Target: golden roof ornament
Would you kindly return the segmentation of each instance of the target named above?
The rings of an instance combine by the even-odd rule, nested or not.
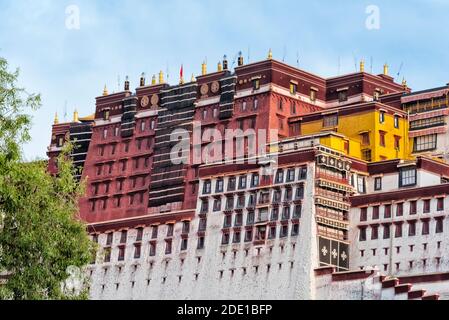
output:
[[[75,109],[73,116],[73,122],[79,122],[79,115],[77,110]]]
[[[54,119],[54,124],[58,124],[59,123],[58,114],[56,111]]]
[[[402,83],[403,88],[406,89],[407,89],[407,82],[405,78],[403,78]]]
[[[388,75],[389,72],[389,68],[388,64],[384,64],[383,70],[383,74],[386,75]]]
[[[192,82],[196,82],[196,79],[193,73],[192,72],[191,81]]]
[[[206,61],[203,61],[202,66],[202,75],[206,75],[207,73],[207,65]]]
[[[271,47],[269,50],[268,56],[268,60],[272,60],[273,59],[273,55]]]
[[[105,84],[103,92],[103,96],[107,96],[108,94],[108,90],[106,85]]]
[[[365,64],[364,60],[361,60],[360,63],[360,72],[365,72]]]
[[[223,71],[223,67],[221,62],[218,62],[217,67],[217,71],[219,72]]]
[[[160,71],[159,74],[159,84],[163,84],[164,82],[164,75],[163,71]]]
[[[156,75],[153,75],[151,85],[156,85]]]

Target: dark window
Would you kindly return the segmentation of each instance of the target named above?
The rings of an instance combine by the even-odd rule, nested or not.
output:
[[[391,218],[391,205],[385,205],[384,210],[384,218]]]
[[[288,236],[288,225],[282,225],[281,227],[280,234],[280,238],[284,238]]]
[[[408,186],[412,186],[416,185],[417,181],[416,182],[417,176],[416,178],[417,173],[416,168],[402,168],[399,173],[399,186],[401,187]]]
[[[199,222],[198,232],[199,231],[205,231],[207,226],[207,219],[205,218],[201,218]]]
[[[188,234],[190,231],[190,221],[185,221],[183,222],[182,233],[184,234]]]
[[[205,239],[205,237],[200,237],[198,238],[197,249],[204,249]]]
[[[181,244],[181,251],[183,251],[187,250],[188,246],[188,239],[182,239]]]
[[[295,169],[288,169],[287,174],[287,182],[291,182],[295,181]]]
[[[141,245],[139,244],[137,245],[135,245],[134,252],[134,258],[136,259],[140,259],[141,255]]]
[[[239,189],[245,189],[247,185],[247,177],[245,176],[241,176],[239,179]]]
[[[437,201],[437,211],[443,211],[444,209],[444,198],[438,198]]]
[[[149,255],[151,256],[155,256],[156,254],[156,244],[155,242],[151,242],[150,245]]]
[[[403,216],[403,207],[404,207],[403,203],[398,203],[396,207],[396,216]]]
[[[424,220],[423,222],[422,220],[422,235],[428,235],[429,233],[429,222],[428,220]]]
[[[276,177],[275,182],[278,183],[283,183],[284,179],[284,174],[283,170],[278,170],[276,174]]]
[[[334,127],[338,126],[338,115],[334,114],[336,115],[328,115],[323,117],[323,127]]]
[[[137,230],[137,234],[136,241],[142,241],[143,235],[143,228],[138,228]]]
[[[259,175],[257,174],[253,174],[252,176],[251,183],[251,187],[253,187],[253,188],[258,186],[259,184]]]
[[[402,237],[402,224],[396,224],[395,227],[395,238],[399,238]]]
[[[166,241],[166,245],[165,254],[171,254],[172,252],[172,242],[173,241],[170,240]]]
[[[109,246],[112,245],[113,239],[113,233],[108,233],[107,236],[106,246],[107,245]]]
[[[379,227],[376,225],[377,226],[372,226],[371,229],[371,239],[374,240],[378,239],[378,231]]]
[[[391,229],[390,225],[384,225],[383,230],[384,228],[383,232],[384,230],[383,237],[385,239],[389,239],[390,237],[390,233]]]
[[[347,90],[343,90],[338,92],[338,98],[339,102],[344,102],[348,100],[348,95],[346,94],[348,94]]]
[[[379,144],[380,146],[385,147],[386,143],[385,145],[385,137],[386,133],[384,131],[380,131],[379,134]]]
[[[271,212],[271,221],[278,221],[279,217],[279,209],[277,208],[273,208]]]
[[[251,242],[252,240],[253,235],[253,231],[251,230],[246,230],[245,235],[245,242]]]
[[[430,211],[430,199],[427,199],[423,201],[423,213],[429,213]]]
[[[223,233],[222,236],[222,245],[226,245],[229,244],[230,238],[230,237],[229,233]]]
[[[232,215],[227,215],[224,217],[224,221],[223,226],[224,228],[228,228],[231,227],[232,223]]]
[[[380,177],[376,177],[375,180],[375,184],[374,189],[377,191],[382,190],[382,178]]]
[[[235,233],[234,231],[233,238],[233,243],[240,243],[241,241],[241,232],[237,231]]]
[[[394,118],[394,126],[395,128],[399,128],[399,116],[395,115]]]
[[[221,211],[221,207],[222,207],[221,203],[221,199],[216,199],[214,200],[213,211],[216,212]]]
[[[121,236],[120,241],[121,244],[126,244],[127,240],[127,234],[128,234],[126,230],[125,230],[121,232]]]
[[[238,227],[243,225],[243,214],[241,213],[237,214],[236,213],[235,220],[235,226]]]
[[[432,150],[436,149],[437,145],[437,134],[433,134],[429,135],[416,137],[414,139],[414,152],[418,152]]]
[[[380,123],[384,123],[385,121],[385,113],[384,111],[380,111],[379,116],[379,121]]]
[[[125,247],[121,247],[120,246],[119,251],[118,261],[124,261],[125,259],[125,249],[126,251]]]
[[[292,217],[297,218],[301,218],[302,206],[300,205],[295,205],[294,212],[294,216]]]
[[[365,207],[366,208],[361,208],[360,215],[360,221],[362,222],[367,221],[367,208]]]
[[[416,214],[417,212],[417,201],[410,201],[410,206],[409,210],[410,208],[409,214],[412,215]]]
[[[409,221],[409,234],[407,235],[411,236],[415,236],[416,234],[416,221]]]
[[[205,181],[203,187],[203,194],[210,194],[211,192],[211,181],[209,180],[207,181]]]
[[[379,206],[374,206],[372,209],[372,219],[375,220],[379,219]]]
[[[276,226],[272,226],[269,228],[268,239],[275,239],[276,237],[277,228]]]
[[[174,232],[174,225],[172,224],[168,224],[167,227],[167,237],[172,237]]]
[[[230,177],[228,181],[228,186],[227,190],[230,191],[234,191],[236,188],[236,178],[234,177]]]
[[[247,225],[251,225],[254,224],[255,219],[255,215],[254,211],[250,211],[249,213],[248,211],[247,218]]]
[[[289,207],[284,207],[282,213],[282,220],[286,220],[290,219],[290,207],[288,206]]]
[[[435,232],[438,233],[442,233],[443,231],[443,219],[441,218],[437,219],[436,220],[436,228]]]
[[[218,179],[216,183],[216,188],[215,192],[218,193],[219,193],[223,192],[224,188],[224,183],[223,179]]]
[[[291,234],[293,236],[297,236],[299,233],[299,224],[295,223],[294,225],[293,223]]]
[[[364,228],[360,228],[359,231],[359,241],[366,241],[366,227],[362,227]]]

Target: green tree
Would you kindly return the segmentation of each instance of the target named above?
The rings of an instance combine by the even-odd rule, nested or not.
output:
[[[58,159],[58,176],[52,176],[47,172],[46,161],[23,162],[21,146],[30,139],[29,131],[31,124],[31,118],[28,113],[40,107],[40,96],[27,93],[24,89],[17,87],[18,71],[9,72],[7,60],[0,58],[0,273],[7,275],[6,282],[0,285],[0,299],[82,299],[87,297],[85,290],[73,292],[62,285],[69,276],[70,266],[81,269],[91,261],[94,248],[86,232],[86,227],[78,217],[78,199],[84,192],[82,183],[78,183],[74,176],[75,171],[69,156],[73,145],[67,144]]]

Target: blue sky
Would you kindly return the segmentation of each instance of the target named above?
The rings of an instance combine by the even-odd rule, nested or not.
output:
[[[67,102],[67,119],[71,119],[73,111],[76,107],[82,116],[94,112],[95,100],[106,83],[110,92],[118,90],[118,75],[122,80],[129,74],[132,86],[137,86],[139,75],[145,71],[148,79],[160,70],[169,70],[171,84],[178,81],[179,67],[183,64],[186,78],[201,72],[201,62],[207,57],[209,70],[215,70],[217,63],[225,53],[232,60],[240,49],[249,61],[265,59],[269,47],[273,49],[274,58],[296,66],[299,51],[300,68],[326,77],[355,71],[355,60],[365,59],[367,72],[371,70],[371,58],[374,73],[380,73],[385,62],[389,63],[391,75],[396,75],[402,65],[399,82],[404,76],[414,90],[444,85],[448,82],[449,58],[449,29],[446,22],[449,11],[449,0],[369,1],[281,1],[241,0],[208,1],[190,0],[175,1],[101,0],[71,1],[55,0],[0,0],[0,55],[9,61],[11,68],[21,67],[20,84],[29,91],[43,94],[43,107],[33,115],[32,142],[25,146],[26,159],[44,158],[50,138],[50,130],[55,111],[63,121],[64,106]],[[376,5],[380,10],[380,30],[368,30],[364,24],[368,16],[365,11],[368,5]],[[66,29],[66,7],[75,4],[80,10],[80,30]]]

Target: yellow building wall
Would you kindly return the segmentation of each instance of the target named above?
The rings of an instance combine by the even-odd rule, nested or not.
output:
[[[362,159],[362,150],[367,149],[371,149],[371,161],[377,161],[395,159],[410,159],[410,144],[408,136],[408,122],[403,118],[399,118],[399,128],[394,128],[394,116],[386,113],[384,123],[380,123],[380,111],[374,110],[362,112],[345,116],[339,116],[337,127],[323,127],[323,119],[315,121],[307,122],[301,124],[301,135],[307,135],[332,130],[344,135],[350,140],[350,150],[349,155],[356,158]],[[333,136],[321,139],[323,144],[340,151],[344,152],[343,138],[339,141],[338,137]],[[370,145],[362,145],[362,132],[369,132],[370,141]],[[385,131],[385,146],[380,146],[380,130]],[[394,146],[395,142],[395,136],[401,137],[399,150],[395,150]]]

